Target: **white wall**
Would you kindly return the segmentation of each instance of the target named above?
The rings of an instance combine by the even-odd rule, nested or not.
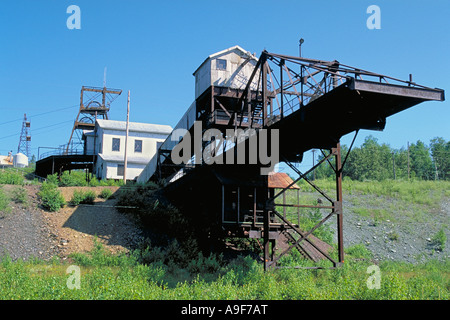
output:
[[[117,170],[118,164],[123,164],[123,162],[121,163],[109,162],[104,161],[102,165],[104,166],[101,179],[119,179],[117,180],[123,179],[123,175],[117,175]],[[127,176],[127,180],[132,180],[139,176],[145,167],[145,164],[140,164],[128,163],[127,166],[126,174]]]
[[[221,53],[213,55],[203,63],[195,73],[195,78],[196,82],[195,87],[195,97],[197,98],[208,88],[212,85],[237,89],[244,89],[257,63],[257,58],[252,58],[246,62],[248,56],[238,49],[236,48],[229,51],[225,50]],[[226,70],[221,70],[217,68],[217,59],[222,59],[227,61],[226,66]],[[259,77],[259,72],[252,82],[252,89],[256,90]]]
[[[156,152],[156,143],[159,141],[164,141],[166,137],[165,135],[148,133],[138,132],[129,132],[128,138],[127,157],[140,157],[145,158],[149,160]],[[106,156],[109,155],[124,155],[125,151],[125,147],[126,133],[124,132],[108,130],[103,130],[103,135],[101,140],[102,148],[101,153]],[[120,151],[112,151],[112,144],[113,138],[120,138]],[[140,153],[134,151],[135,144],[135,140],[142,140],[142,152]]]
[[[86,146],[85,151],[86,154],[91,155],[95,153],[94,150],[94,142],[96,140],[94,136],[95,135],[86,135],[85,146]],[[95,150],[96,152],[98,149]]]
[[[124,164],[126,131],[101,128],[97,126],[97,133],[95,152],[98,156],[94,171],[99,179],[123,179],[123,176],[117,176],[117,164]],[[127,153],[127,180],[133,180],[140,174],[152,157],[156,154],[157,148],[157,142],[162,142],[166,139],[167,135],[165,134],[136,131],[129,131]],[[112,151],[113,138],[120,138],[120,146],[119,151]],[[135,152],[135,140],[142,140],[142,152]],[[94,140],[88,140],[91,142]]]

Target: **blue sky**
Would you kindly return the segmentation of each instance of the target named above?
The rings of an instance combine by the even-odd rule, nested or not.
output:
[[[379,0],[255,1],[251,0],[229,1],[192,1],[96,0],[51,0],[31,1],[2,1],[0,9],[0,154],[6,154],[10,150],[17,151],[23,115],[27,114],[31,120],[32,152],[37,155],[38,147],[54,147],[67,143],[78,109],[81,86],[103,86],[103,69],[107,66],[107,87],[123,89],[123,93],[111,106],[110,119],[126,120],[127,90],[131,91],[130,121],[175,125],[194,99],[194,79],[192,73],[208,55],[237,44],[249,51],[259,54],[263,50],[297,56],[299,37],[305,38],[301,54],[306,57],[328,60],[335,59],[345,64],[406,80],[411,72],[414,82],[431,87],[450,89],[450,0],[421,1]],[[369,133],[396,149],[421,139],[424,143],[437,136],[450,140],[450,104],[446,101],[424,103],[389,118],[384,132],[361,131],[356,141],[358,146]],[[381,30],[370,30],[366,27],[367,7],[374,4],[381,8]],[[81,30],[70,30],[66,27],[67,7],[73,4],[81,8]],[[350,144],[352,136],[342,138],[342,143]]]

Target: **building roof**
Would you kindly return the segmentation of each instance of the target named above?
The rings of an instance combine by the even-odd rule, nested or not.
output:
[[[250,53],[251,52],[245,50],[241,47],[237,45],[234,46],[229,48],[215,53],[208,56],[193,73],[193,75],[195,75],[199,69],[203,66],[205,62],[218,56],[220,56],[232,51],[237,50],[238,50],[244,55],[255,60],[256,61],[258,61],[258,58],[254,55]]]
[[[286,188],[291,184],[294,182],[286,173],[280,172],[274,172],[269,174],[268,181],[268,187],[271,188],[278,188],[282,189]],[[300,188],[297,184],[293,184],[289,189],[300,189]]]
[[[172,131],[172,127],[168,125],[150,124],[147,123],[129,122],[129,131],[138,132],[153,133],[169,135]],[[96,121],[99,127],[105,129],[117,130],[124,131],[126,130],[126,121],[109,120],[101,119],[97,119]]]

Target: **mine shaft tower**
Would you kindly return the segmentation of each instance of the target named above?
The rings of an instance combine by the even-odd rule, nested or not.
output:
[[[82,143],[81,139],[83,130],[94,130],[96,119],[108,119],[108,113],[110,109],[110,105],[122,92],[122,90],[103,87],[103,88],[96,87],[82,86],[80,97],[80,107],[77,115],[74,124],[65,152],[67,154],[69,154],[69,149],[78,149]]]

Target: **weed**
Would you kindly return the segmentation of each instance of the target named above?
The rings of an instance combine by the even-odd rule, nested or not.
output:
[[[444,228],[442,228],[433,236],[432,240],[431,238],[433,244],[438,248],[436,249],[442,251],[446,248],[445,247],[447,241],[447,237],[445,233]]]
[[[9,205],[10,200],[9,199],[4,192],[2,188],[0,188],[0,214],[3,213],[8,213],[12,210],[11,209]]]
[[[389,240],[393,241],[397,241],[399,239],[399,235],[395,232],[393,231],[389,233],[388,232],[388,236],[387,234]]]

